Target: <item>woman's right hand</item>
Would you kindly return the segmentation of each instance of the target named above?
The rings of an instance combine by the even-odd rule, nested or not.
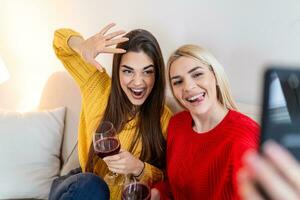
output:
[[[300,200],[300,165],[298,161],[285,149],[279,145],[274,142],[268,141],[263,146],[263,156],[257,153],[252,151],[247,152],[244,156],[244,162],[245,166],[239,173],[238,179],[239,183],[239,192],[242,199],[247,200],[260,199],[264,199],[262,195],[258,190],[256,186],[257,182],[261,186],[264,192],[268,195],[269,199],[276,200],[288,199],[291,200]]]
[[[128,41],[128,38],[123,37],[115,38],[125,33],[125,31],[121,30],[117,31],[107,34],[108,31],[116,24],[112,23],[111,23],[106,26],[98,33],[85,40],[81,38],[74,36],[76,37],[71,37],[68,42],[69,46],[78,53],[79,53],[86,62],[91,64],[95,66],[99,71],[103,71],[103,68],[100,63],[97,62],[95,58],[101,53],[123,53],[127,52],[123,49],[111,47],[111,46],[116,45],[120,43]]]

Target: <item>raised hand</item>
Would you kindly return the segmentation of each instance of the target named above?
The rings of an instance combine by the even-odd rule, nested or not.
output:
[[[95,66],[99,71],[103,71],[103,68],[100,63],[99,63],[94,59],[101,53],[124,53],[127,52],[123,49],[111,47],[111,46],[116,45],[123,42],[128,41],[128,38],[123,37],[115,38],[125,33],[125,31],[121,30],[117,31],[107,34],[108,31],[114,26],[115,26],[115,23],[110,23],[101,30],[100,32],[85,40],[78,41],[78,38],[71,38],[69,44],[72,48],[78,52],[86,62],[91,64]]]
[[[108,156],[102,159],[104,160],[104,161],[107,165],[110,171],[120,174],[132,174],[136,176],[140,174],[142,171],[144,167],[144,163],[137,158],[135,158],[132,154],[127,151],[121,150],[120,153],[112,156]]]
[[[259,183],[270,199],[277,200],[287,199],[292,200],[300,200],[300,167],[299,163],[295,160],[289,152],[277,144],[273,142],[266,142],[263,147],[263,156],[262,156],[255,152],[247,152],[244,157],[245,166],[239,173],[238,179],[239,187],[239,191],[242,198],[246,200],[253,200],[264,199],[260,192],[257,190],[256,183]]]

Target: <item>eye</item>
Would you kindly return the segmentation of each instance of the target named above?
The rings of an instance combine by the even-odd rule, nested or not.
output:
[[[203,75],[203,72],[197,72],[193,74],[192,77],[195,78],[199,77],[199,76]]]
[[[124,69],[121,71],[125,74],[128,74],[129,75],[133,73],[132,70]]]
[[[175,86],[180,84],[184,81],[180,80],[176,80],[178,81],[173,81],[172,85],[173,83],[173,86]]]
[[[145,73],[143,74],[149,75],[154,73],[154,70],[148,70],[143,72]]]

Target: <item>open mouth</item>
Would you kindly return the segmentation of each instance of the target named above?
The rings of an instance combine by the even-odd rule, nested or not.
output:
[[[192,96],[191,96],[187,98],[185,98],[185,100],[191,103],[199,102],[203,101],[206,94],[205,92],[200,92],[202,93]]]
[[[129,88],[129,89],[131,93],[134,98],[139,99],[143,98],[144,95],[146,90],[145,88]]]

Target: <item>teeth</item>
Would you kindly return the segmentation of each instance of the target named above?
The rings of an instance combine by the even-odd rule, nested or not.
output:
[[[201,93],[197,95],[189,98],[187,100],[189,101],[193,101],[202,96],[204,96],[204,93]]]
[[[130,89],[134,92],[143,92],[145,90],[143,89],[134,89],[132,88]]]
[[[188,98],[189,101],[193,101],[201,96],[202,95],[198,95],[194,96],[190,98]]]

